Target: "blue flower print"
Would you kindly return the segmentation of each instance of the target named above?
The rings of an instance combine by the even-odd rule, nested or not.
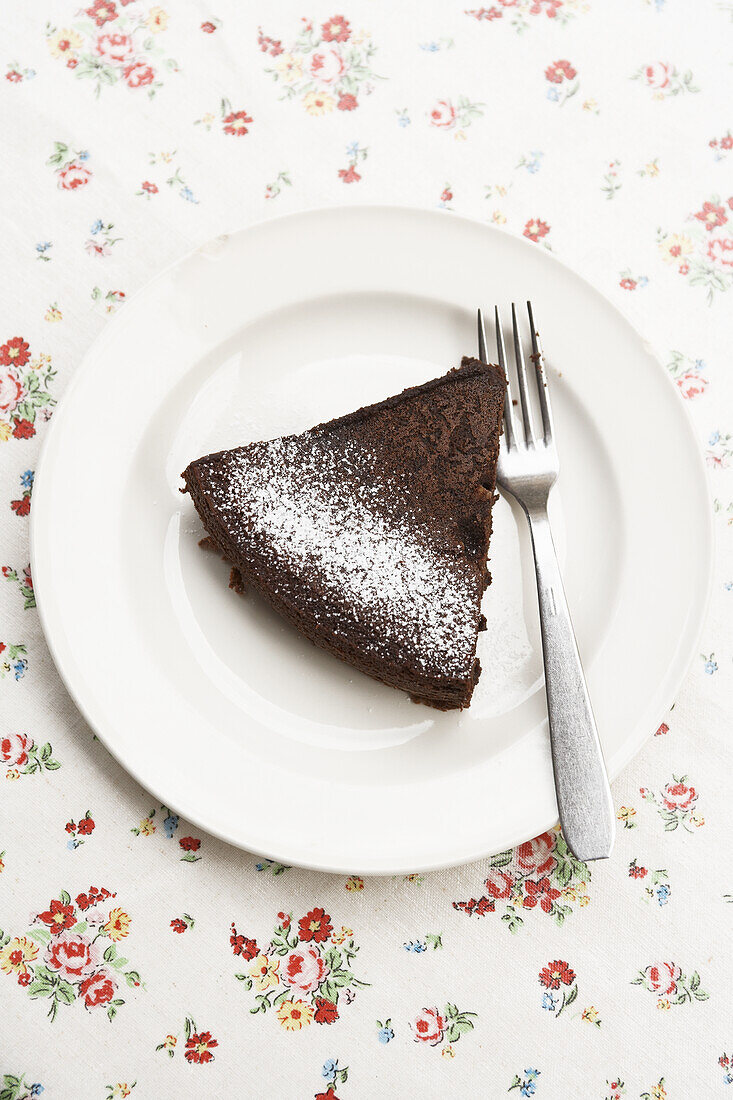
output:
[[[377,1021],[378,1031],[378,1041],[382,1044],[388,1044],[394,1037],[394,1032],[390,1025],[392,1020],[388,1019],[383,1025],[381,1021]]]
[[[180,196],[187,201],[194,203],[198,203],[199,200],[196,199],[192,191],[187,187],[183,187],[180,192]]]
[[[440,47],[439,43],[432,41],[433,42],[419,44],[419,49],[429,52],[435,52],[439,51]]]
[[[670,893],[670,887],[666,884],[662,884],[658,886],[656,891],[658,903],[661,906],[665,905],[669,899]]]
[[[163,822],[163,826],[164,832],[167,838],[172,838],[174,833],[178,827],[179,819],[177,815],[171,814],[165,818]]]
[[[331,1081],[335,1080],[337,1061],[336,1059],[328,1059],[324,1064],[322,1068],[322,1075],[327,1081]]]
[[[557,88],[552,87],[547,90],[547,98],[553,102],[557,102],[560,98],[560,94]]]
[[[77,154],[77,159],[82,162],[86,161],[89,157],[89,151],[82,151]]]
[[[39,1083],[35,1083],[31,1085],[30,1091],[30,1095],[33,1097],[38,1096],[45,1091],[44,1087]]]
[[[92,235],[94,235],[102,231],[103,227],[103,223],[102,223],[101,219],[97,219],[91,227],[91,231]]]
[[[14,677],[16,681],[19,681],[24,675],[28,665],[27,659],[18,659],[13,665]]]
[[[557,1003],[557,999],[553,996],[551,992],[547,991],[542,995],[542,1008],[553,1013],[555,1011]]]
[[[420,953],[427,951],[427,945],[423,942],[418,940],[413,942],[413,941],[403,944],[403,947],[407,952]]]
[[[34,477],[34,471],[30,470],[26,470],[21,476],[21,483],[23,487],[28,489],[32,488]]]

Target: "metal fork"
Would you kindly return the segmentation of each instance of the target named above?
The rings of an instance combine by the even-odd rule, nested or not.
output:
[[[567,603],[547,512],[548,495],[559,474],[559,462],[554,440],[553,419],[539,335],[534,322],[531,303],[527,301],[532,345],[531,357],[542,419],[542,437],[536,435],[530,395],[530,385],[514,303],[512,309],[514,347],[523,433],[516,430],[510,384],[507,388],[504,413],[504,433],[497,468],[497,483],[503,491],[516,499],[528,518],[533,548],[538,592],[548,714],[557,801],[564,838],[576,858],[585,862],[610,856],[615,834],[614,812],[604,760]],[[495,309],[498,362],[506,373],[506,357],[499,311]],[[479,358],[488,363],[483,317],[478,310]]]

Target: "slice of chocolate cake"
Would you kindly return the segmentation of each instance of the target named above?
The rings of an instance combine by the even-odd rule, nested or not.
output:
[[[506,380],[501,369],[465,357],[460,367],[428,383],[305,432],[205,456],[191,463],[182,476],[213,545],[231,564],[238,588],[253,585],[287,620],[314,643],[380,681],[410,693],[415,700],[444,710],[468,705],[481,669],[475,651],[482,623],[481,598],[489,579],[487,556]]]

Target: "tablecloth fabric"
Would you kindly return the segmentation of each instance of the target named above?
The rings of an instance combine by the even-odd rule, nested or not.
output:
[[[668,0],[492,0],[474,9],[455,2],[318,4],[97,0],[79,8],[73,0],[6,0],[2,13],[2,262],[0,270],[0,762],[0,1068],[2,1100],[41,1095],[69,1100],[115,1097],[387,1097],[688,1098],[724,1096],[733,1080],[730,797],[733,390],[729,366],[733,272],[733,153],[730,49],[733,3]],[[29,570],[29,524],[34,470],[50,418],[83,354],[114,312],[156,271],[208,239],[259,218],[313,206],[368,201],[446,208],[497,224],[555,251],[626,311],[660,355],[686,403],[708,464],[718,543],[711,605],[700,648],[672,709],[613,787],[619,830],[613,859],[591,868],[575,863],[556,832],[497,857],[451,871],[367,880],[284,868],[208,837],[156,802],[106,753],[66,695],[42,639]],[[129,392],[129,417],[145,402],[145,392]],[[136,654],[128,653],[123,672],[134,678]],[[661,529],[658,554],[675,556]],[[435,805],[449,831],[452,807]],[[360,262],[344,245],[344,267]],[[662,431],[648,409],[648,433]]]

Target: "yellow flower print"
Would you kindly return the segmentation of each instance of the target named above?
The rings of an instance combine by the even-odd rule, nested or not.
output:
[[[313,1008],[305,1002],[298,1000],[286,1000],[281,1003],[277,1010],[277,1017],[282,1027],[288,1031],[297,1031],[310,1024],[313,1018]]]
[[[358,876],[350,876],[345,883],[345,889],[351,891],[359,891],[364,889],[364,881],[362,877]]]
[[[160,7],[157,6],[150,9],[146,22],[148,29],[154,34],[158,33],[166,29],[169,19],[168,13]]]
[[[2,857],[5,853],[3,852],[1,853],[0,854],[0,872],[1,874],[4,869],[4,863]]]
[[[147,817],[142,820],[139,827],[141,834],[147,836],[151,835],[155,832],[156,828],[151,818]]]
[[[12,781],[16,780],[20,778],[20,773],[17,768],[12,768],[7,770],[5,776],[6,780]],[[10,665],[6,666],[7,671],[11,670],[10,669]]]
[[[312,91],[306,94],[303,99],[303,103],[306,111],[311,115],[316,116],[320,116],[333,110],[334,106],[334,100],[329,94]]]
[[[663,1084],[663,1079],[651,1088],[651,1094],[652,1100],[666,1100],[667,1094]]]
[[[63,315],[56,303],[52,303],[48,308],[44,316],[44,320],[51,323],[61,322]]]
[[[280,59],[276,67],[279,74],[284,83],[293,83],[301,79],[303,74],[301,58],[289,53],[283,55]]]
[[[628,828],[633,827],[633,822],[631,820],[636,814],[636,810],[632,807],[621,806],[617,812],[617,819],[625,824],[623,826]]]
[[[455,1051],[452,1045],[449,1045],[444,1048],[441,1053],[442,1058],[451,1059],[455,1057]]]
[[[670,264],[678,263],[682,259],[693,251],[693,242],[690,237],[683,234],[672,233],[666,236],[659,243],[659,249],[664,262]]]
[[[583,1010],[582,1015],[582,1020],[595,1024],[600,1025],[600,1020],[598,1010],[592,1005]]]
[[[253,959],[248,972],[256,989],[260,992],[264,992],[278,985],[280,980],[278,975],[279,959],[271,958],[263,954],[259,954]]]
[[[339,945],[343,944],[345,940],[353,937],[353,930],[342,925],[340,932],[335,931],[332,933],[331,940],[334,944]]]
[[[112,1100],[126,1100],[126,1098],[130,1096],[132,1089],[127,1083],[118,1083],[113,1086],[111,1093]]]
[[[109,918],[103,929],[115,943],[124,938],[129,934],[129,930],[131,919],[129,915],[120,908],[116,908],[110,911]]]
[[[14,937],[0,952],[0,969],[6,974],[15,974],[20,978],[28,973],[27,963],[36,960],[38,953],[38,946],[26,937]]]
[[[705,819],[701,816],[694,812],[692,813],[690,820],[694,827],[699,828],[705,824]]]
[[[11,438],[12,432],[12,428],[11,423],[5,420],[0,420],[0,442],[4,442]]]
[[[74,31],[67,29],[62,29],[55,32],[49,36],[48,41],[49,48],[52,56],[56,58],[73,56],[74,51],[78,49],[83,43],[82,37]]]
[[[665,998],[659,998],[656,1003],[656,1007],[661,1010],[669,1010],[671,1006],[670,1001]]]
[[[52,358],[50,354],[40,353],[39,355],[32,358],[29,365],[32,370],[42,370],[47,368],[51,365]]]

